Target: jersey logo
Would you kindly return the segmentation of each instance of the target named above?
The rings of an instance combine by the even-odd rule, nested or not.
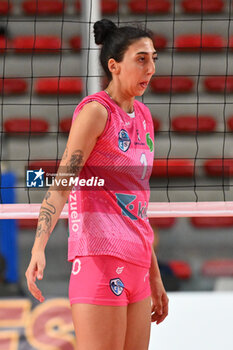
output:
[[[137,132],[138,141],[142,141],[141,140],[139,133],[139,130],[137,128],[136,132]]]
[[[154,145],[149,133],[146,133],[146,141],[148,146],[150,150],[150,152],[153,152]]]
[[[120,296],[122,293],[124,289],[124,285],[120,278],[115,278],[117,279],[111,279],[109,285],[110,283],[110,287],[112,291],[115,295]]]
[[[126,207],[129,204],[129,209],[132,210],[134,209],[134,205],[132,204],[129,203],[131,203],[135,200],[136,196],[137,195],[129,195],[117,193],[115,193],[115,194],[117,198],[117,204],[121,207],[122,211],[122,215],[127,216],[131,219],[133,220],[137,220],[137,217],[132,214]]]
[[[125,152],[129,149],[131,142],[131,140],[130,139],[127,131],[123,129],[121,129],[118,135],[119,135],[118,138],[118,145],[120,149],[124,152]]]

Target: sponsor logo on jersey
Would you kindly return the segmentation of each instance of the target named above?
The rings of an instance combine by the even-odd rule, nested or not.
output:
[[[117,200],[117,204],[119,205],[122,210],[122,215],[126,216],[133,220],[137,220],[137,217],[134,215],[131,213],[133,212],[129,211],[134,209],[134,205],[130,203],[132,203],[135,200],[136,196],[137,195],[128,195],[119,193],[115,193]],[[125,207],[129,205],[129,207],[127,208]]]
[[[130,139],[127,131],[123,129],[121,129],[118,135],[119,135],[118,138],[118,145],[120,149],[124,152],[125,152],[129,149],[131,142],[131,140]]]
[[[124,285],[120,278],[114,278],[116,279],[111,279],[109,285],[110,283],[110,287],[112,291],[116,296],[120,296],[122,293],[124,289]]]
[[[81,268],[81,263],[80,259],[75,259],[73,263],[72,270],[72,274],[75,275],[76,275],[80,272]]]
[[[123,272],[124,266],[122,267],[117,267],[116,272],[117,274],[121,274]]]
[[[144,204],[144,206],[140,200],[137,207],[137,202],[134,203],[136,204],[132,204],[136,198],[138,196],[134,195],[118,193],[115,193],[117,199],[117,203],[120,207],[122,210],[122,215],[126,216],[133,220],[138,220],[137,216],[143,219],[147,218],[147,212],[148,204],[145,200]],[[136,211],[136,217],[132,212],[132,210]]]
[[[135,145],[145,145],[145,143],[141,142],[141,138],[139,134],[139,130],[137,129],[136,128],[137,137],[137,141],[134,142]]]
[[[144,202],[144,207],[141,202],[142,201],[139,201],[138,206],[138,216],[142,218],[143,219],[145,219],[147,216],[147,202]]]
[[[154,145],[149,133],[146,133],[146,141],[148,146],[150,150],[150,152],[153,152],[154,146]]]
[[[136,142],[133,143],[136,145],[145,145],[145,143],[136,141]]]

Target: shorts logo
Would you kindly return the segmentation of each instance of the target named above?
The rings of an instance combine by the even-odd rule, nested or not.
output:
[[[121,274],[124,268],[124,266],[122,267],[117,267],[116,272],[117,274]]]
[[[121,129],[118,135],[119,135],[118,138],[118,145],[120,149],[124,152],[125,152],[129,149],[131,142],[130,137],[129,139],[128,132],[126,130],[122,129]]]
[[[122,293],[124,289],[124,285],[122,281],[120,280],[122,279],[117,278],[115,279],[111,279],[110,282],[110,287],[112,291],[115,295],[120,296]]]
[[[75,259],[73,263],[72,272],[73,275],[76,275],[80,272],[81,268],[81,263],[80,259]]]

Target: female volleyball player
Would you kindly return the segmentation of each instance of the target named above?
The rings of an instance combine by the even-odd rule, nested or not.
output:
[[[66,148],[58,171],[65,172],[87,179],[104,179],[104,184],[101,189],[89,190],[80,184],[68,187],[50,188],[43,201],[40,211],[37,230],[30,263],[26,272],[28,287],[33,296],[42,302],[44,298],[35,283],[36,279],[42,279],[45,266],[45,246],[69,196],[69,223],[68,260],[73,262],[69,288],[69,294],[78,350],[107,350],[111,349],[126,350],[143,350],[148,349],[151,321],[158,324],[164,320],[168,313],[168,299],[162,282],[155,255],[152,249],[153,233],[146,214],[149,198],[149,182],[154,156],[154,130],[150,112],[145,105],[135,100],[135,96],[142,96],[155,70],[155,60],[157,56],[150,33],[142,29],[131,27],[116,27],[112,21],[102,19],[94,24],[95,42],[102,46],[100,57],[101,64],[109,80],[109,84],[106,90],[87,97],[78,105],[74,112],[73,121]]]

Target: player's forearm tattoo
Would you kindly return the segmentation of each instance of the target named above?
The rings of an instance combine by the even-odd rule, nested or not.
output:
[[[45,197],[46,204],[49,206],[41,206],[41,208],[39,216],[38,225],[36,235],[36,237],[40,237],[43,233],[46,234],[50,234],[51,225],[52,219],[52,214],[53,216],[56,212],[56,210],[55,206],[48,202],[49,197],[51,196],[51,192],[48,191]]]
[[[78,175],[80,172],[82,167],[83,161],[83,152],[81,150],[77,150],[73,152],[69,161],[67,164],[67,171],[71,174],[73,174]]]

